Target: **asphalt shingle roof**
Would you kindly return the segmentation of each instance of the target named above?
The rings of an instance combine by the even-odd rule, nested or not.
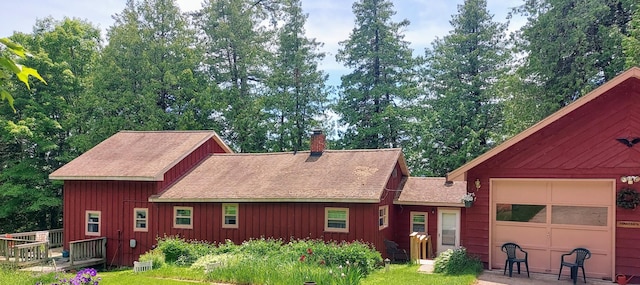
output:
[[[152,197],[151,200],[161,202],[184,201],[203,202],[208,201],[243,202],[260,201],[279,202],[295,201],[304,202],[351,202],[378,203],[388,180],[393,174],[395,164],[400,162],[406,172],[401,149],[376,149],[374,150],[325,150],[321,156],[311,156],[309,151],[292,153],[236,154],[215,154],[211,156],[158,196]],[[397,173],[397,175],[408,175],[408,173]]]
[[[215,132],[211,131],[160,131],[156,132],[122,131],[107,139],[88,151],[52,173],[48,178],[60,180],[127,180],[150,181],[162,181],[165,172],[198,147],[214,136],[219,140]]]

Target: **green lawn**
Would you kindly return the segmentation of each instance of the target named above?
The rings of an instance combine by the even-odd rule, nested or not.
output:
[[[127,270],[104,272],[99,272],[97,277],[101,277],[100,285],[132,284],[141,285],[169,285],[192,284],[211,284],[211,281],[205,281],[205,275],[201,271],[188,268],[172,266],[166,266],[160,269],[139,273],[133,273],[132,269]],[[390,270],[387,272],[383,269],[375,271],[369,276],[361,281],[361,285],[415,284],[433,284],[470,285],[476,280],[475,275],[470,274],[455,276],[447,276],[439,274],[430,274],[418,273],[418,265],[391,265]],[[33,285],[40,281],[47,285],[55,282],[54,274],[49,274],[41,275],[28,272],[15,271],[8,269],[0,269],[0,284],[23,285]],[[67,278],[75,276],[72,274],[66,274]]]

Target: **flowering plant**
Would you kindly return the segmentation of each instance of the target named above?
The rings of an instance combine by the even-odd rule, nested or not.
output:
[[[58,282],[52,284],[59,285],[98,285],[101,278],[97,276],[97,271],[92,268],[86,268],[78,271],[75,277],[70,279],[63,278],[57,277]],[[42,285],[42,281],[35,284],[38,285]]]
[[[464,202],[471,202],[475,201],[476,198],[475,193],[471,192],[467,192],[462,198],[461,201]]]

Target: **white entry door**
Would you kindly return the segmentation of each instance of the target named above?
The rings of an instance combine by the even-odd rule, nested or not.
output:
[[[460,245],[460,209],[442,208],[438,208],[438,226],[437,249],[438,254],[449,249],[454,249]]]

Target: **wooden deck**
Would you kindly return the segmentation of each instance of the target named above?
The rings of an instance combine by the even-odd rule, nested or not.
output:
[[[106,264],[106,237],[102,237],[69,242],[69,257],[63,257],[61,245],[63,245],[62,236],[62,230],[54,230],[52,239],[52,231],[42,232],[21,233],[0,235],[0,264],[4,264],[25,270],[42,272],[63,271],[88,267],[104,267]]]

